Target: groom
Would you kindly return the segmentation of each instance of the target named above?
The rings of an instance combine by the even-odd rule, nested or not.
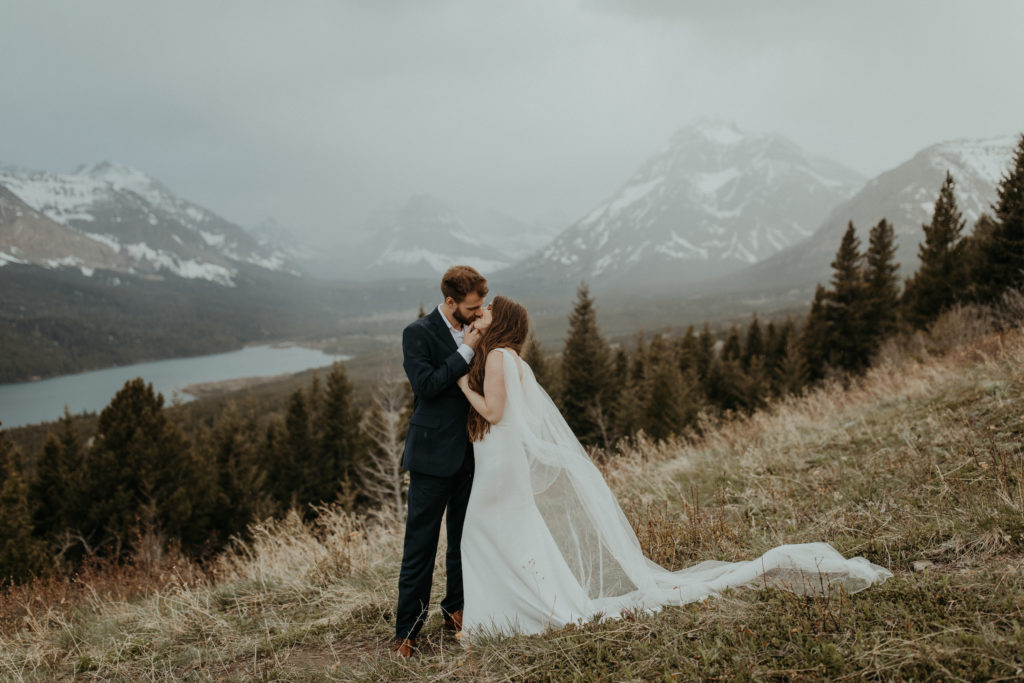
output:
[[[468,266],[453,266],[444,275],[440,287],[445,300],[429,314],[407,326],[403,332],[403,365],[414,392],[414,407],[409,426],[402,464],[410,473],[407,520],[399,585],[394,652],[403,657],[411,656],[428,611],[432,577],[442,517],[447,509],[446,595],[441,604],[446,630],[461,631],[463,592],[460,542],[474,471],[473,453],[467,430],[469,404],[456,382],[468,371],[482,332],[472,324],[482,315],[488,282],[479,272]]]

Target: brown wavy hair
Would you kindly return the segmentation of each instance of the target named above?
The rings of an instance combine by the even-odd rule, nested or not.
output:
[[[470,388],[483,395],[483,388],[486,360],[491,350],[502,348],[509,348],[519,353],[525,343],[529,329],[529,320],[526,309],[520,304],[510,298],[498,295],[492,301],[492,321],[490,326],[484,331],[475,354],[474,361],[468,373]],[[491,424],[471,406],[468,421],[468,430],[471,441],[479,441],[489,432]]]

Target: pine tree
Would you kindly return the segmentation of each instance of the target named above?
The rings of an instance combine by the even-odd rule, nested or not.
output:
[[[699,367],[699,342],[693,326],[689,325],[678,343],[678,352],[680,371],[685,374],[691,370],[697,370]]]
[[[551,364],[546,357],[542,347],[531,330],[524,347],[522,357],[532,370],[536,380],[545,390],[550,395],[557,395]]]
[[[882,340],[896,332],[900,294],[897,274],[899,266],[894,259],[896,251],[893,227],[883,218],[870,232],[868,250],[866,254],[865,289],[863,328],[869,340],[869,354],[873,354],[878,348]]]
[[[363,449],[359,427],[361,416],[353,401],[353,387],[341,362],[333,364],[327,378],[327,384],[322,409],[319,450],[320,456],[309,471],[312,478],[308,483],[309,500],[313,502],[330,502],[341,492],[344,498],[342,504],[351,509],[355,505],[359,490],[358,459]]]
[[[832,326],[827,314],[827,303],[828,293],[824,286],[818,283],[812,303],[799,339],[799,345],[808,382],[816,382],[823,378],[829,362],[829,346],[832,335]]]
[[[562,398],[561,403],[565,419],[582,443],[589,444],[606,443],[610,398],[612,391],[608,345],[599,333],[593,302],[586,284],[581,284],[578,290],[574,308],[569,318],[570,327],[562,358]]]
[[[698,338],[697,369],[702,385],[707,381],[710,366],[715,354],[715,337],[711,330],[708,322],[705,322]]]
[[[749,408],[749,400],[753,393],[749,376],[743,371],[739,359],[727,359],[723,356],[712,360],[705,389],[709,402],[722,411],[735,412],[743,412]]]
[[[661,335],[656,335],[651,342],[649,349],[647,373],[640,396],[643,408],[641,425],[646,434],[652,438],[662,440],[682,431],[691,418],[686,388],[673,347],[665,341]]]
[[[734,323],[729,330],[724,341],[721,353],[721,359],[729,361],[736,360],[740,360],[742,355],[742,346],[738,326]]]
[[[36,535],[42,538],[51,538],[64,530],[77,526],[79,518],[79,497],[84,481],[83,457],[71,415],[66,407],[61,422],[61,435],[48,434],[41,456],[37,463],[36,475],[29,488],[29,498],[34,505],[33,519]]]
[[[755,359],[760,357],[763,358],[766,353],[766,347],[763,332],[757,317],[755,314],[747,330],[742,356],[742,366],[745,370],[749,370]]]
[[[829,361],[833,366],[852,373],[860,372],[866,367],[870,352],[870,343],[864,320],[866,298],[863,271],[863,256],[860,252],[860,242],[856,235],[854,225],[850,221],[832,265],[833,270],[831,288],[825,301],[825,313],[830,325],[830,335],[828,339]]]
[[[33,524],[28,498],[29,492],[22,476],[14,448],[8,441],[5,432],[0,428],[0,588],[8,581],[19,581],[44,571],[46,564],[45,545],[33,535]]]
[[[85,499],[91,502],[84,518],[87,536],[99,544],[123,552],[143,529],[154,528],[182,541],[186,548],[199,548],[207,538],[214,499],[214,474],[209,463],[198,456],[186,439],[180,422],[169,418],[163,410],[163,396],[154,392],[152,385],[139,378],[126,383],[100,414],[95,439],[86,456],[87,481]]]
[[[984,303],[995,301],[1009,288],[1021,289],[1024,285],[1024,133],[1019,139],[1010,168],[1003,177],[997,189],[998,200],[994,208],[994,227],[989,238],[980,244],[980,256],[971,277],[978,299]]]
[[[952,176],[948,171],[935,204],[931,224],[923,225],[924,241],[919,244],[918,254],[920,262],[918,271],[907,283],[903,299],[903,315],[914,327],[923,328],[933,321],[944,310],[966,295],[967,280],[966,261],[963,254],[962,230],[966,224],[958,208],[955,197],[955,184]]]
[[[648,351],[645,334],[643,329],[638,329],[635,339],[635,346],[631,371],[632,377],[632,381],[636,384],[641,384],[645,381],[647,374]]]
[[[799,394],[807,384],[810,376],[804,351],[801,346],[800,337],[794,333],[786,336],[787,341],[784,355],[779,363],[775,388],[776,393],[780,395]]]
[[[244,535],[250,523],[271,514],[272,506],[266,488],[266,473],[261,466],[256,421],[252,407],[243,410],[232,400],[216,417],[212,428],[206,431],[202,440],[204,458],[215,464],[217,483],[216,501],[211,515],[213,531],[223,540],[235,535]]]
[[[976,221],[972,231],[963,241],[963,254],[968,281],[966,298],[970,300],[981,300],[984,281],[980,281],[976,279],[986,274],[984,266],[987,256],[988,244],[993,238],[997,225],[996,221],[990,214],[983,212]]]
[[[283,486],[285,497],[278,501],[287,507],[296,506],[306,511],[309,503],[321,502],[314,498],[317,482],[310,481],[317,475],[311,463],[319,449],[313,437],[307,399],[302,389],[297,389],[290,395],[284,422],[284,432],[283,439],[284,457],[278,461],[282,468],[273,474]]]

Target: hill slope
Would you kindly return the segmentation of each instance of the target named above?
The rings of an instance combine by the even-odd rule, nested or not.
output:
[[[701,603],[619,622],[594,623],[537,637],[482,640],[467,650],[441,633],[440,617],[433,613],[423,633],[422,656],[413,662],[393,661],[385,649],[391,633],[402,538],[400,523],[377,526],[335,511],[324,514],[314,530],[295,517],[255,528],[254,542],[223,558],[206,578],[181,559],[150,556],[127,577],[148,571],[159,590],[140,598],[113,581],[83,587],[78,601],[19,594],[1,603],[0,672],[16,680],[66,677],[333,680],[563,680],[740,678],[1014,678],[1024,671],[1021,625],[1024,615],[1024,428],[1024,332],[983,337],[940,358],[891,360],[846,391],[834,386],[716,429],[689,445],[640,446],[613,459],[605,471],[650,558],[674,569],[706,559],[748,559],[779,543],[825,540],[847,555],[862,555],[895,571],[895,579],[856,595],[804,600],[776,590],[737,590]],[[963,319],[952,318],[944,330],[961,330]]]

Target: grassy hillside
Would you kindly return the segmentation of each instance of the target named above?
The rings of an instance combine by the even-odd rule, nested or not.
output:
[[[982,338],[938,358],[897,352],[848,390],[835,385],[717,428],[691,443],[641,444],[604,465],[608,477],[650,558],[676,569],[704,559],[746,560],[779,543],[827,540],[846,555],[862,555],[893,570],[896,578],[858,594],[811,599],[773,590],[732,590],[705,602],[624,621],[570,628],[542,636],[475,641],[469,650],[442,634],[436,609],[424,631],[423,656],[400,662],[388,656],[401,548],[401,523],[370,522],[327,510],[313,528],[294,517],[258,528],[252,541],[203,570],[143,542],[135,567],[87,570],[76,582],[51,581],[8,591],[0,596],[0,678],[13,680],[90,679],[153,680],[624,680],[885,678],[890,679],[1004,679],[1024,676],[1024,333],[1015,331]]]

